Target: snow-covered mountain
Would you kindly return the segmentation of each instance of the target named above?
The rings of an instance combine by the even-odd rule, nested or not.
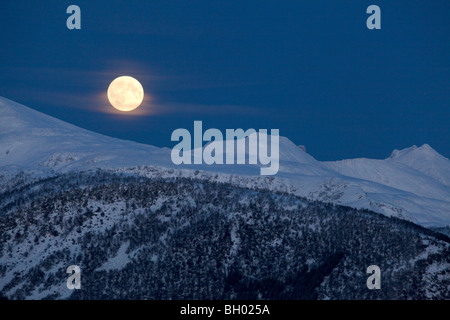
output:
[[[368,211],[314,201],[291,195],[262,190],[253,190],[226,183],[187,178],[169,179],[139,177],[96,170],[92,172],[71,172],[16,188],[0,196],[0,295],[10,299],[190,299],[241,299],[450,299],[450,238],[412,223]],[[382,269],[382,290],[367,290],[365,268],[374,263]],[[75,264],[81,268],[81,290],[68,290],[66,268]]]
[[[450,299],[450,239],[443,234],[400,219],[386,217],[378,213],[414,221],[426,226],[449,225],[448,161],[427,146],[399,151],[386,160],[357,159],[334,162],[319,162],[285,137],[280,137],[280,170],[276,176],[261,176],[259,165],[173,165],[169,150],[108,137],[73,126],[0,97],[0,299],[340,299]],[[382,269],[382,290],[367,290],[365,269],[373,263]],[[71,290],[66,287],[69,265],[78,265],[82,273],[82,290]]]
[[[7,191],[10,184],[18,182],[15,178],[19,172],[25,172],[28,179],[46,176],[51,176],[72,171],[84,171],[97,168],[146,176],[187,177],[228,182],[241,186],[287,192],[310,199],[367,209],[390,216],[396,216],[428,227],[433,226],[439,227],[450,225],[450,160],[444,157],[427,145],[409,148],[399,151],[395,150],[389,158],[383,160],[355,159],[332,162],[319,162],[285,137],[280,137],[280,168],[277,176],[259,176],[260,171],[258,165],[174,165],[170,157],[171,149],[161,148],[113,138],[85,130],[46,115],[0,96],[0,175],[1,179],[0,191]]]

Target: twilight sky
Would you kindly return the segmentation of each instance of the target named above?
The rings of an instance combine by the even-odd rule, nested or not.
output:
[[[0,95],[81,127],[111,136],[159,146],[174,146],[170,139],[172,131],[178,128],[193,130],[193,120],[202,120],[204,129],[210,128],[277,129],[296,144],[306,145],[307,151],[318,160],[335,160],[358,157],[386,158],[392,150],[427,143],[446,157],[450,156],[450,0],[412,1],[299,0],[291,1],[217,0],[191,1],[89,1],[73,0],[23,1],[0,1]],[[110,82],[120,75],[131,75],[141,82],[146,93],[145,104],[131,114],[119,114],[106,102],[106,91]],[[372,4],[380,5],[382,30],[368,30],[366,26],[366,8]],[[81,9],[81,30],[67,30],[66,25],[66,7],[76,3]]]

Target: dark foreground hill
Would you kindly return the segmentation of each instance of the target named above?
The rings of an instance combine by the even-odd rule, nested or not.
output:
[[[63,175],[27,184],[19,184],[0,195],[0,294],[10,299],[450,299],[450,240],[442,235],[411,223],[367,211],[310,201],[294,196],[242,188],[226,184],[188,179],[152,179],[114,174],[98,171]],[[381,290],[369,290],[366,285],[368,265],[378,265],[381,269]],[[77,264],[81,270],[81,290],[68,290],[66,268]]]

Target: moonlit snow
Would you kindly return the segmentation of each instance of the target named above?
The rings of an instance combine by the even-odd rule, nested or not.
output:
[[[427,144],[394,151],[386,159],[378,160],[361,158],[330,162],[320,162],[285,137],[280,137],[280,166],[278,174],[273,177],[261,177],[258,165],[174,165],[170,158],[171,149],[163,148],[112,138],[83,129],[48,116],[0,96],[0,161],[1,191],[7,188],[8,179],[18,172],[23,171],[39,177],[65,172],[86,170],[98,168],[147,176],[156,173],[169,176],[184,176],[212,180],[232,182],[238,185],[266,189],[285,191],[311,199],[345,205],[357,208],[366,208],[390,216],[394,216],[409,220],[427,227],[450,225],[450,160],[442,156]]]

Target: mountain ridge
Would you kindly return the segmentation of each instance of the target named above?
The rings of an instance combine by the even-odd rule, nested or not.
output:
[[[10,299],[171,299],[232,299],[296,299],[409,299],[448,299],[450,295],[450,238],[418,225],[396,218],[391,218],[369,211],[315,201],[284,193],[240,187],[232,184],[189,178],[148,178],[99,170],[94,172],[70,172],[0,195],[0,283],[0,294]],[[366,268],[375,263],[382,271],[382,290],[368,290]],[[67,290],[67,269],[69,265],[78,265],[81,271],[82,290]]]
[[[425,144],[420,147],[412,147],[394,151],[389,158],[379,160],[360,158],[337,161],[322,162],[317,160],[287,138],[280,136],[280,171],[275,177],[278,187],[284,185],[295,194],[316,200],[372,210],[382,214],[400,217],[427,226],[443,227],[450,224],[450,161]],[[185,176],[194,176],[198,170],[205,172],[208,179],[230,179],[241,185],[254,185],[271,188],[266,179],[259,176],[259,167],[254,165],[174,165],[170,159],[170,149],[156,147],[106,136],[69,124],[7,99],[0,97],[0,173],[5,177],[9,175],[11,170],[39,171],[44,175],[49,175],[72,171],[88,170],[98,168],[116,170],[127,170],[139,175],[147,175],[147,170],[129,169],[140,167],[154,167],[163,172],[175,170]]]

